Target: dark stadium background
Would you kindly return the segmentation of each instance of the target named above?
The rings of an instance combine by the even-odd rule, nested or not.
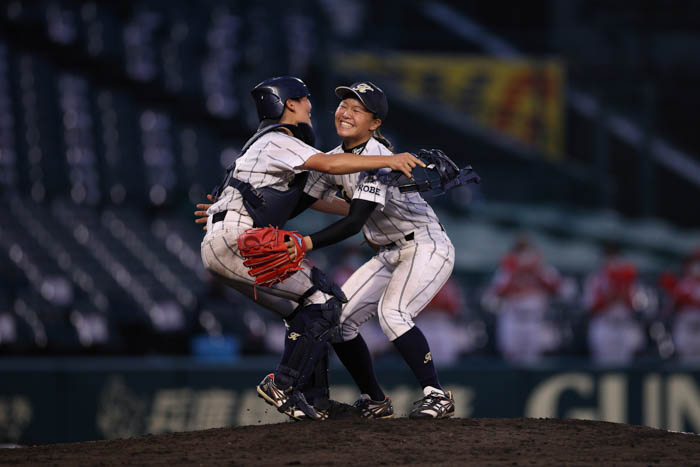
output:
[[[471,1],[447,2],[339,0],[247,2],[160,0],[129,2],[46,0],[0,3],[0,227],[0,414],[0,442],[17,443],[66,441],[243,423],[240,417],[196,424],[198,397],[211,402],[213,388],[229,389],[241,407],[254,383],[276,364],[280,323],[272,315],[208,280],[198,256],[202,232],[193,222],[194,203],[202,202],[257,124],[249,91],[261,79],[290,73],[304,79],[311,90],[318,147],[327,151],[337,144],[331,118],[337,102],[333,87],[367,78],[384,87],[391,104],[385,132],[400,151],[438,146],[461,164],[471,163],[484,180],[479,187],[457,190],[432,201],[458,250],[454,277],[462,303],[451,318],[468,343],[445,371],[445,380],[464,389],[461,397],[475,397],[481,408],[461,416],[533,416],[519,396],[506,410],[486,394],[511,386],[526,394],[542,381],[576,369],[598,389],[565,396],[555,416],[572,416],[571,405],[597,407],[617,374],[626,381],[624,420],[614,410],[590,408],[586,416],[692,431],[700,430],[700,419],[687,414],[679,426],[669,411],[655,418],[642,411],[655,383],[664,388],[657,402],[681,388],[693,404],[700,405],[698,367],[679,365],[672,338],[670,300],[661,284],[662,273],[680,274],[687,258],[700,244],[700,139],[696,115],[700,102],[700,3],[693,1]],[[479,123],[466,103],[439,100],[445,86],[438,72],[409,76],[355,65],[359,53],[390,62],[400,56],[474,58],[556,64],[563,76],[559,119],[553,123],[561,142],[557,155]],[[520,367],[503,361],[494,344],[495,316],[482,297],[502,257],[523,232],[532,237],[547,261],[573,282],[573,296],[553,302],[549,317],[560,336],[559,346],[536,365]],[[630,365],[609,369],[592,366],[586,342],[587,318],[581,307],[583,281],[601,263],[603,247],[614,243],[638,269],[649,305],[638,310],[645,329],[644,345]],[[357,237],[348,243],[312,253],[312,260],[333,273],[370,254]],[[153,423],[163,391],[191,391],[184,399],[186,424]],[[391,350],[376,349],[378,367],[395,386],[412,380]],[[333,220],[313,212],[291,226],[308,233]],[[109,410],[126,402],[134,409],[135,425]],[[66,427],[65,420],[77,412],[85,420]],[[349,385],[336,361],[332,374]],[[406,81],[419,91],[406,92]]]

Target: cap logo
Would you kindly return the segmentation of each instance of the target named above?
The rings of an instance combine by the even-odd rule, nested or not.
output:
[[[367,92],[368,91],[374,91],[374,89],[369,85],[365,83],[361,83],[354,87],[352,89],[358,92],[363,93]]]

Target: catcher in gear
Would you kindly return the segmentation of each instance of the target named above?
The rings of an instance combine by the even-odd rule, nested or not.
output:
[[[295,272],[289,269],[285,280],[256,285],[245,264],[239,248],[239,240],[247,229],[268,226],[282,228],[287,220],[309,206],[297,207],[309,170],[339,174],[386,168],[403,171],[410,178],[412,168],[425,164],[409,153],[396,156],[363,157],[353,154],[330,156],[314,149],[310,114],[311,104],[307,87],[300,79],[288,75],[264,80],[251,91],[261,121],[258,130],[244,146],[234,164],[228,167],[223,181],[208,198],[213,204],[207,209],[206,234],[201,244],[201,255],[204,266],[213,276],[284,318],[288,331],[285,350],[276,371],[264,379],[258,387],[259,395],[282,412],[293,418],[321,419],[328,402],[326,363],[329,331],[337,322],[342,303],[346,300],[339,287],[329,281],[321,271],[301,262]],[[340,214],[346,212],[345,204],[333,201],[314,204],[317,209]],[[270,239],[266,235],[258,238],[264,243]],[[251,247],[251,242],[243,242],[246,248]],[[315,400],[308,401],[307,394]]]

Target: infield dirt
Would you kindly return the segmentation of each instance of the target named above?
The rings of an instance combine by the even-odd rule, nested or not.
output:
[[[495,465],[522,466],[541,465],[700,466],[700,435],[676,433],[645,427],[594,421],[548,419],[456,419],[436,421],[416,421],[400,418],[387,420],[366,420],[358,419],[287,423],[214,429],[203,431],[153,435],[127,439],[35,446],[11,449],[0,449],[0,465],[51,465],[64,466],[87,465],[246,465]]]

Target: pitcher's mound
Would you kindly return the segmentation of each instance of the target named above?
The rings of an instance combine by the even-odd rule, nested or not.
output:
[[[675,433],[645,427],[593,421],[546,419],[458,419],[434,421],[413,421],[403,418],[397,419],[368,421],[355,419],[317,422],[303,422],[216,429],[194,432],[153,435],[129,439],[37,446],[13,449],[0,449],[0,465],[105,465],[128,464],[176,466],[181,465],[397,465],[405,464],[424,465],[444,464],[449,465],[608,465],[700,465],[700,435]]]

